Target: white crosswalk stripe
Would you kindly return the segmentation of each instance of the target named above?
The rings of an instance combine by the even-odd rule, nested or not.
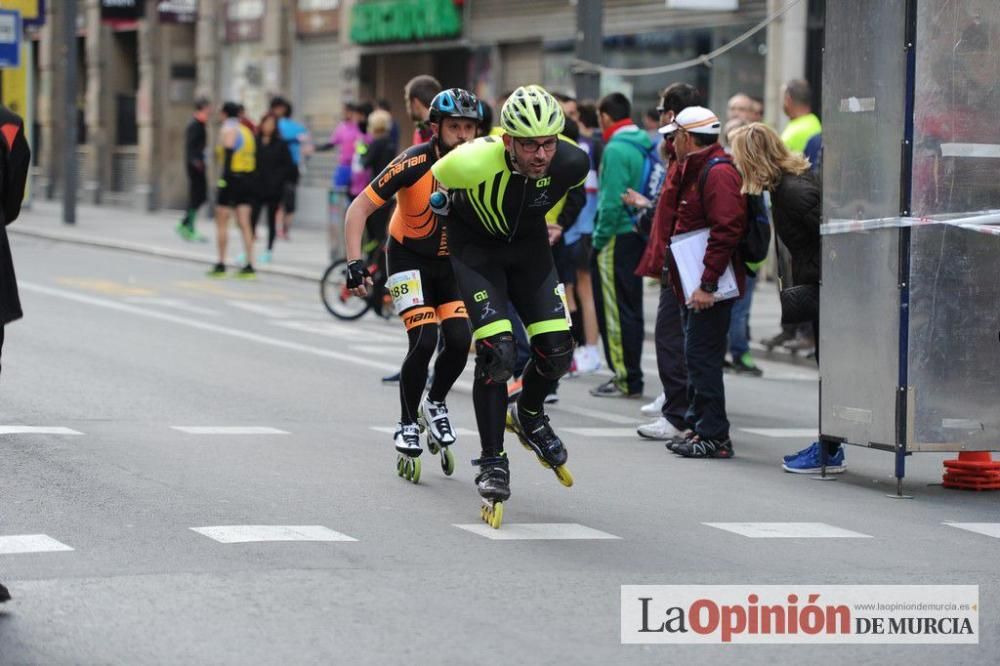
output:
[[[735,522],[717,523],[705,522],[704,525],[751,538],[872,538],[871,535],[861,533],[818,522]]]
[[[494,529],[484,523],[474,524],[455,524],[456,527],[493,540],[620,540],[620,537],[575,523],[519,523],[505,524],[499,529]]]
[[[772,438],[814,439],[818,437],[818,431],[814,428],[740,428],[739,431],[749,434]]]
[[[231,544],[236,543],[267,542],[298,541],[321,542],[356,542],[355,538],[319,525],[230,525],[228,526],[214,526],[191,528],[191,530],[221,543]]]
[[[0,555],[73,551],[74,549],[45,534],[31,534],[29,535],[22,535],[0,536]]]
[[[1000,523],[980,523],[958,522],[945,522],[942,524],[955,528],[994,538],[1000,539]]]
[[[0,425],[0,435],[11,434],[36,434],[59,435],[81,435],[84,433],[65,427],[32,426],[12,425]]]
[[[291,434],[286,431],[270,427],[248,426],[171,426],[172,429],[188,434],[199,435],[284,435]]]
[[[636,428],[613,428],[591,427],[564,427],[559,430],[585,437],[633,438],[639,438]]]

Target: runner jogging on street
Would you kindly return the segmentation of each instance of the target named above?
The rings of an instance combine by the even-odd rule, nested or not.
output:
[[[513,92],[500,111],[501,137],[484,137],[454,151],[431,167],[435,177],[450,190],[451,208],[447,221],[452,266],[473,327],[477,354],[473,398],[482,448],[476,484],[485,503],[481,516],[495,528],[502,521],[502,502],[509,497],[509,468],[503,445],[504,425],[569,487],[573,479],[564,467],[568,452],[551,427],[542,402],[569,369],[574,353],[565,303],[552,258],[545,215],[571,189],[582,185],[591,166],[586,152],[558,136],[564,127],[564,115],[558,102],[540,86],[526,86]],[[511,318],[513,307],[524,323],[531,342],[532,356],[523,374],[523,391],[508,413],[506,383],[512,376],[516,355]]]
[[[365,296],[373,286],[362,256],[362,237],[367,219],[395,195],[398,202],[390,222],[387,245],[388,287],[408,332],[409,346],[401,367],[399,384],[401,415],[394,439],[398,453],[397,472],[415,483],[420,479],[420,430],[426,427],[428,448],[434,455],[440,451],[443,470],[450,475],[454,469],[454,459],[448,447],[456,441],[444,398],[466,366],[471,339],[468,317],[448,259],[448,240],[441,221],[430,206],[431,197],[439,188],[430,167],[457,146],[475,138],[483,107],[474,94],[455,88],[438,93],[431,102],[429,121],[434,133],[430,141],[410,147],[394,159],[351,204],[346,214],[345,231],[349,273],[348,284],[357,296]],[[432,383],[425,399],[421,401],[431,359],[438,344],[439,334],[445,341],[435,363]]]

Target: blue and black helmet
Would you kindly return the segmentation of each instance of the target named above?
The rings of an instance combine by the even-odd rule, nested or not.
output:
[[[430,107],[429,122],[438,124],[445,118],[466,118],[474,120],[478,123],[482,121],[483,115],[483,105],[475,95],[466,90],[458,88],[445,89],[436,95],[431,102]]]

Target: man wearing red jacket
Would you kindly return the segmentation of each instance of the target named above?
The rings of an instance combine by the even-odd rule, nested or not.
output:
[[[726,154],[718,142],[721,124],[715,114],[706,108],[695,106],[682,110],[670,124],[661,129],[661,133],[673,137],[673,145],[681,168],[680,181],[676,190],[663,192],[675,200],[666,203],[673,206],[674,214],[668,238],[707,227],[709,235],[700,285],[686,301],[676,265],[668,252],[671,287],[682,306],[685,334],[685,360],[687,364],[690,400],[686,420],[694,428],[685,440],[673,447],[673,451],[685,457],[700,458],[732,458],[733,451],[725,405],[723,371],[733,299],[717,301],[715,295],[720,278],[731,262],[741,297],[744,289],[745,269],[738,251],[738,244],[747,232],[747,215],[745,199],[741,192],[741,176],[731,163],[708,164],[714,158],[725,158]]]
[[[670,140],[665,140],[662,147],[667,156],[667,175],[656,205],[649,241],[636,272],[640,276],[660,279],[661,286],[654,333],[657,367],[663,390],[661,397],[648,406],[659,413],[658,419],[638,427],[637,432],[641,437],[657,440],[666,440],[668,449],[684,440],[684,435],[692,429],[686,420],[689,403],[687,371],[684,359],[684,327],[679,304],[668,279],[666,262],[667,246],[674,221],[674,206],[682,171]],[[673,83],[662,91],[658,112],[661,126],[668,126],[684,108],[698,105],[701,97],[694,87],[686,83]],[[642,413],[648,413],[645,406]]]

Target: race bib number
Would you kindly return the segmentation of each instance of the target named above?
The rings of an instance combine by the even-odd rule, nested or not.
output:
[[[396,311],[401,312],[412,307],[424,304],[420,274],[419,270],[413,270],[395,273],[388,278],[386,286],[393,300]]]
[[[568,305],[564,283],[558,283],[556,287],[556,293],[559,297],[562,304],[567,325],[572,329],[572,320]]]

